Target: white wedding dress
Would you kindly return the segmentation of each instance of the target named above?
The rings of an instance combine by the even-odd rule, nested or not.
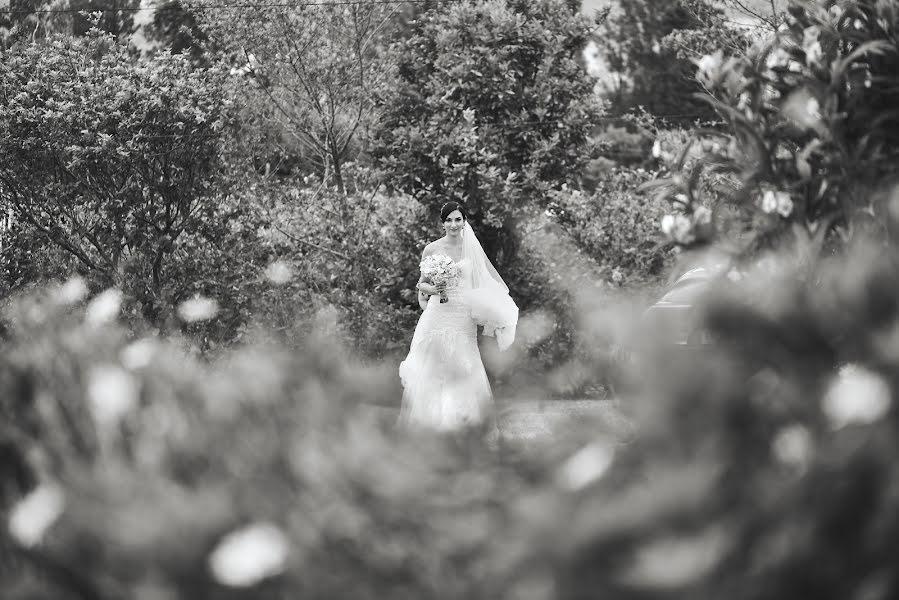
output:
[[[493,405],[491,389],[477,343],[477,324],[473,317],[470,305],[465,300],[465,293],[472,289],[472,262],[467,256],[457,263],[461,272],[460,278],[447,284],[447,302],[441,304],[439,294],[431,297],[416,327],[408,356],[400,365],[399,372],[404,389],[399,423],[406,426],[451,431],[474,426],[491,425],[493,417]]]

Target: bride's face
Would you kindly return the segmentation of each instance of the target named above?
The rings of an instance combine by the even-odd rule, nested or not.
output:
[[[448,237],[453,238],[460,236],[464,225],[464,218],[462,214],[458,209],[449,214],[442,224]]]

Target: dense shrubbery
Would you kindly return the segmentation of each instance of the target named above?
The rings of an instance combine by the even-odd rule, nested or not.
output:
[[[550,209],[556,221],[562,225],[566,232],[574,237],[589,255],[610,270],[610,278],[620,284],[626,277],[641,280],[660,275],[666,262],[666,241],[660,234],[659,225],[668,205],[652,197],[639,196],[636,192],[640,185],[652,179],[655,174],[644,169],[616,168],[600,181],[592,194],[574,190],[564,190],[553,194]]]
[[[727,131],[703,131],[698,134],[712,144],[705,164],[721,176],[726,201],[740,208],[742,222],[753,232],[742,245],[742,251],[777,246],[786,240],[816,239],[811,251],[813,259],[827,239],[850,239],[855,228],[869,234],[869,215],[884,215],[888,190],[895,179],[896,112],[886,107],[895,106],[899,51],[893,32],[899,24],[899,15],[893,2],[866,1],[793,5],[783,29],[742,56],[726,58],[721,51],[699,60],[698,80],[710,91],[712,104],[727,124]],[[663,194],[688,196],[685,211],[690,216],[694,202],[703,202],[694,185],[702,179],[694,172],[663,182]],[[706,237],[690,231],[689,217],[679,216],[669,232],[678,243],[691,243]]]
[[[398,393],[392,368],[359,370],[348,355],[322,338],[310,339],[310,349],[288,354],[272,348],[228,355],[212,368],[193,362],[181,346],[150,337],[131,342],[112,322],[115,309],[103,297],[80,309],[65,287],[22,302],[6,316],[0,388],[5,421],[3,442],[14,441],[42,484],[10,517],[13,572],[30,574],[7,588],[10,598],[116,597],[155,593],[174,598],[219,597],[519,597],[523,590],[544,589],[546,597],[651,597],[841,598],[874,585],[884,598],[894,595],[899,506],[893,493],[897,432],[895,383],[898,255],[883,246],[864,247],[823,267],[816,283],[795,276],[798,263],[784,258],[773,278],[762,269],[715,289],[704,310],[704,321],[717,341],[713,352],[699,356],[648,354],[639,362],[640,392],[633,398],[640,439],[622,448],[588,429],[522,454],[503,444],[497,454],[476,437],[411,436],[394,431],[366,405],[391,402]],[[820,571],[826,561],[846,568]]]

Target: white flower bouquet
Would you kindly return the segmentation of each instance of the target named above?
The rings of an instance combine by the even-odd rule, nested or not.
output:
[[[458,265],[453,259],[446,255],[440,254],[426,256],[420,263],[420,269],[425,281],[433,285],[447,284],[458,279],[461,275],[461,271]],[[447,298],[444,292],[440,293],[440,303],[446,302]]]

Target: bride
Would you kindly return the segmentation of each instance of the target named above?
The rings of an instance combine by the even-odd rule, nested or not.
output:
[[[400,419],[402,425],[448,431],[491,424],[493,413],[492,393],[477,343],[477,326],[482,326],[484,335],[496,337],[500,349],[507,349],[514,339],[518,316],[518,308],[509,296],[507,287],[485,254],[469,223],[463,206],[457,202],[450,202],[441,207],[440,216],[445,236],[427,245],[422,254],[423,268],[429,257],[457,267],[446,282],[429,281],[424,272],[417,285],[419,304],[424,309],[415,330],[408,355],[400,365],[399,372],[404,389]]]

